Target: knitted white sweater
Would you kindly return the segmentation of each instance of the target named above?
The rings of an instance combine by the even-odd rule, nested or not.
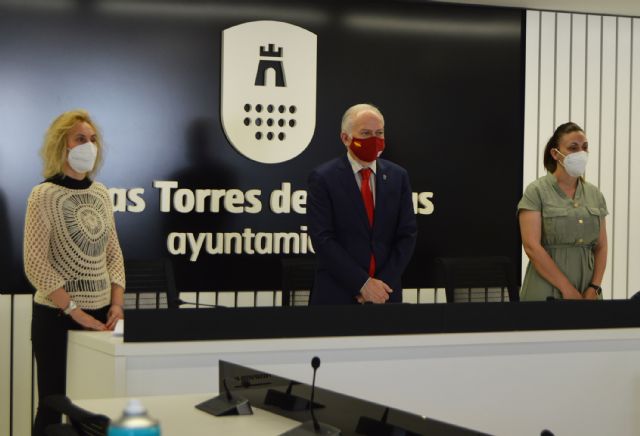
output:
[[[52,307],[56,307],[48,295],[62,286],[81,309],[97,309],[110,304],[112,282],[125,288],[125,274],[122,254],[116,232],[111,201],[107,190],[103,184],[95,182],[85,189],[72,189],[49,182],[45,182],[34,187],[29,197],[25,221],[24,242],[24,266],[27,277],[36,290],[34,302]]]

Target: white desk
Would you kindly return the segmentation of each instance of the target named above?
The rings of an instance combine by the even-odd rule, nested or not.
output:
[[[140,397],[143,404],[147,409],[150,415],[160,421],[162,435],[168,436],[210,436],[223,435],[227,436],[268,435],[278,435],[300,424],[296,421],[259,409],[253,408],[254,414],[247,416],[216,417],[196,409],[195,405],[212,397],[213,395],[196,394],[198,395],[181,395]],[[87,410],[106,415],[113,420],[119,418],[127,402],[127,398],[108,398],[106,399],[89,399],[79,400],[73,399],[74,403]]]
[[[547,331],[319,338],[151,343],[127,343],[106,333],[70,332],[67,388],[71,398],[123,397],[164,394],[217,392],[218,358],[304,382],[310,383],[312,373],[309,362],[315,354],[323,359],[317,377],[318,386],[436,419],[495,434],[540,434],[541,429],[548,428],[557,434],[606,435],[640,435],[640,336],[640,329],[607,329],[602,330]]]

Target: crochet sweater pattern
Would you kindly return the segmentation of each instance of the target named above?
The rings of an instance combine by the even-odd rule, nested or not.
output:
[[[94,181],[85,189],[73,189],[50,182],[45,182],[34,187],[28,199],[24,235],[24,266],[27,277],[36,290],[34,301],[45,306],[56,307],[48,295],[62,286],[81,309],[97,309],[111,304],[111,283],[125,287],[125,273],[122,253],[117,236],[111,201],[106,186]]]

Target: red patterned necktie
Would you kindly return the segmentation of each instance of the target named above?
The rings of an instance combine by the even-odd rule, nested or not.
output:
[[[371,228],[373,226],[374,212],[374,205],[373,196],[370,185],[370,176],[373,171],[369,168],[363,168],[360,173],[362,179],[361,186],[361,193],[368,218],[370,226]],[[375,273],[375,260],[374,255],[375,254],[371,253],[369,268],[369,276],[373,277]]]

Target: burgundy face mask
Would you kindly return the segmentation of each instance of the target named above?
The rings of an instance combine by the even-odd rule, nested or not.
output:
[[[381,155],[385,148],[385,139],[374,136],[367,138],[352,138],[352,140],[349,147],[356,157],[365,162],[371,162],[377,159]]]

